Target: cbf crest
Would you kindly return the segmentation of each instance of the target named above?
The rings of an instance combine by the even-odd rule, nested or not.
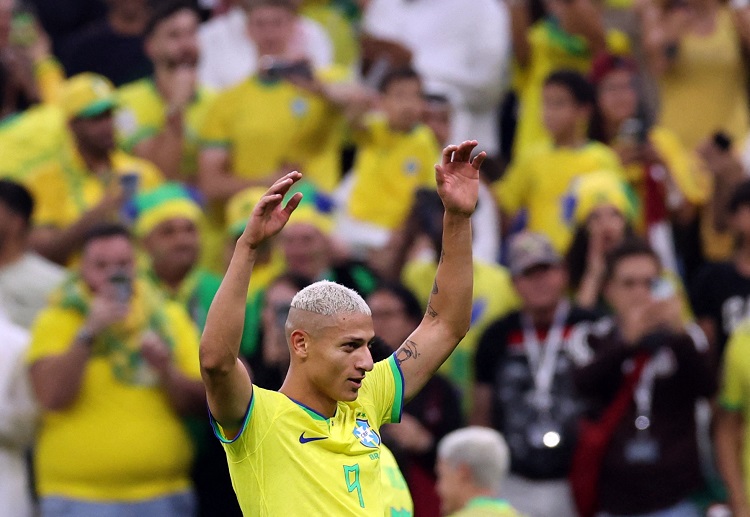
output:
[[[378,448],[382,440],[375,430],[370,427],[368,421],[364,419],[355,419],[355,427],[353,431],[354,436],[356,437],[363,446],[370,448]]]

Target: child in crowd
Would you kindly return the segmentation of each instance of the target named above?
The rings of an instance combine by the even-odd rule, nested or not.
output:
[[[495,191],[502,210],[510,216],[516,215],[524,208],[527,212],[526,228],[547,235],[558,252],[564,252],[567,248],[572,234],[564,221],[566,193],[573,180],[594,171],[608,170],[620,175],[624,174],[618,157],[614,151],[606,145],[588,140],[586,133],[591,116],[594,97],[592,86],[580,73],[569,70],[560,70],[548,75],[543,90],[543,107],[544,123],[553,140],[552,145],[544,144],[513,162],[504,176],[498,183]]]

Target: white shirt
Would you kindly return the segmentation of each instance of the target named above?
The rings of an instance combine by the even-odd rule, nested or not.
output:
[[[25,456],[27,449],[33,442],[38,413],[29,381],[27,367],[24,360],[29,341],[29,335],[26,330],[12,323],[4,313],[0,312],[0,502],[0,517],[29,517],[33,514],[28,485],[28,475]]]
[[[373,36],[398,42],[413,52],[413,65],[423,78],[426,92],[446,95],[454,106],[454,112],[451,142],[458,142],[469,139],[478,139],[481,148],[494,155],[498,149],[497,107],[508,84],[511,42],[510,18],[506,5],[500,0],[371,0],[363,19],[363,30]]]
[[[237,84],[257,71],[259,56],[255,45],[248,35],[246,15],[242,7],[234,7],[224,14],[216,17],[202,24],[199,30],[200,60],[198,70],[199,82],[215,89],[225,89]],[[330,39],[321,25],[300,15],[295,40],[292,44],[306,55],[314,69],[324,68],[333,64],[333,47]]]
[[[67,274],[64,268],[47,260],[35,253],[27,252],[17,261],[0,268],[0,304],[5,310],[10,320],[21,327],[29,329],[38,313],[47,306],[49,293],[60,284]]]

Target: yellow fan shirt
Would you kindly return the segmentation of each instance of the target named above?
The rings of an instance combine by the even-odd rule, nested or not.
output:
[[[338,183],[340,172],[340,150],[343,137],[343,119],[338,109],[324,98],[298,87],[287,81],[265,81],[254,76],[217,96],[200,132],[201,146],[226,148],[231,155],[229,167],[232,174],[242,178],[261,179],[273,174],[286,165],[300,166],[301,172],[321,190],[332,191]]]
[[[101,177],[89,172],[82,158],[72,145],[69,145],[52,160],[39,167],[23,178],[24,183],[34,196],[35,206],[33,219],[36,226],[48,226],[64,228],[76,222],[82,215],[100,202],[109,188],[118,188],[117,183],[119,177],[125,174],[134,173],[139,176],[139,190],[149,190],[163,183],[161,172],[150,162],[131,156],[120,150],[115,150],[111,155],[112,172],[106,177]]]
[[[153,137],[162,131],[166,122],[165,118],[167,107],[163,98],[159,93],[152,78],[146,78],[123,86],[117,90],[118,107],[115,119],[119,144],[126,152],[132,153],[135,146],[144,140]],[[184,130],[183,151],[180,171],[189,178],[196,177],[198,166],[199,132],[216,95],[209,89],[199,88],[186,110],[184,120]]]
[[[135,501],[159,497],[190,490],[190,469],[193,457],[193,444],[183,422],[169,405],[167,394],[157,385],[126,383],[117,378],[114,358],[99,351],[96,341],[94,351],[85,368],[78,397],[68,409],[45,412],[35,448],[35,469],[39,494],[43,496],[59,496],[92,501]],[[46,357],[62,354],[70,347],[76,334],[84,323],[84,316],[75,310],[53,307],[42,312],[34,325],[27,360],[29,364]],[[198,355],[199,341],[197,330],[183,308],[173,302],[167,302],[164,311],[174,343],[173,355],[176,366],[185,375],[194,380],[200,380]]]
[[[541,233],[548,237],[557,251],[562,254],[566,252],[572,237],[572,228],[566,221],[566,199],[573,181],[586,173],[607,170],[620,174],[625,179],[620,160],[616,153],[606,145],[596,142],[590,142],[579,148],[541,146],[538,150],[521,157],[511,165],[501,180],[495,184],[494,191],[503,211],[512,215],[525,208],[528,216],[526,228],[531,231]]]
[[[397,229],[405,222],[413,203],[414,192],[420,187],[435,188],[436,184],[435,179],[434,164],[439,160],[440,150],[434,135],[429,127],[420,124],[408,132],[395,131],[390,128],[387,120],[381,116],[372,116],[365,123],[365,128],[356,135],[358,150],[353,172],[353,187],[348,202],[348,213],[353,219],[376,225],[391,230]]]
[[[232,440],[226,439],[220,426],[213,420],[214,428],[226,451],[232,483],[244,515],[258,517],[304,515],[366,516],[383,517],[384,508],[380,454],[381,442],[379,431],[381,424],[400,421],[403,401],[403,377],[394,357],[375,363],[373,370],[367,373],[355,402],[339,402],[334,417],[326,418],[283,394],[253,386],[253,395],[240,434]]]

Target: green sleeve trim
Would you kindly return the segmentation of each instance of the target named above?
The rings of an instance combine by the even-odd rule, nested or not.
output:
[[[397,361],[394,352],[387,360],[394,378],[395,388],[395,394],[390,417],[390,423],[399,423],[401,420],[404,402],[404,380],[403,373],[398,362]]]
[[[210,422],[215,436],[224,444],[230,444],[236,442],[245,430],[247,426],[255,401],[255,387],[253,387],[253,391],[249,405],[245,415],[240,429],[236,436],[232,439],[227,439],[224,434],[220,426],[209,411]]]
[[[121,143],[121,148],[127,152],[131,153],[135,146],[144,140],[145,140],[158,134],[158,129],[154,127],[147,126],[139,129],[131,136],[125,139]]]
[[[733,403],[728,401],[724,399],[719,399],[719,405],[724,409],[731,412],[740,412],[742,409],[742,403]]]

